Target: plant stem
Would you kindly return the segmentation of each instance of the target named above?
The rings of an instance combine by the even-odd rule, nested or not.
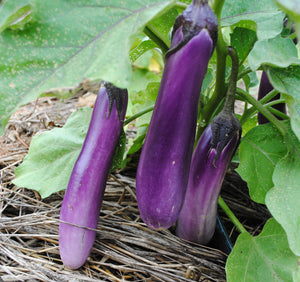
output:
[[[197,142],[208,124],[212,114],[226,94],[225,78],[226,62],[226,58],[228,51],[222,35],[221,24],[220,19],[222,10],[225,0],[215,0],[212,8],[214,12],[218,19],[218,40],[216,48],[217,65],[216,72],[216,82],[214,91],[209,101],[200,111],[200,119],[199,117],[200,123],[197,131],[196,142]]]
[[[133,115],[124,121],[124,126],[128,125],[131,122],[137,118],[153,110],[154,109],[154,105],[153,105],[151,106],[150,106]]]
[[[248,93],[242,89],[241,88],[237,88],[236,91],[242,98],[246,100],[251,104],[268,119],[279,131],[284,137],[286,134],[286,130],[285,128],[275,116],[266,108],[258,101],[254,98]]]
[[[259,101],[260,103],[264,105],[265,104],[270,100],[275,97],[278,93],[279,92],[275,89],[274,89],[271,91]],[[250,107],[252,108],[247,109],[244,113],[240,121],[242,125],[243,124],[244,124],[246,120],[250,117],[255,113],[256,109],[255,107]]]
[[[228,86],[228,88],[226,96],[224,105],[223,110],[228,112],[230,113],[234,113],[234,106],[236,89],[236,85],[238,76],[239,64],[239,59],[236,51],[233,47],[229,46],[228,49],[228,53],[230,56],[232,61],[231,74]]]
[[[154,29],[152,29],[150,25],[147,25],[144,29],[144,33],[154,42],[158,45],[161,50],[164,56],[169,49],[169,48],[168,44],[161,38],[163,37],[155,33]]]
[[[247,231],[242,224],[237,218],[234,214],[230,209],[222,198],[223,197],[219,196],[218,201],[219,206],[220,206],[229,218],[239,231],[241,233],[248,233]]]

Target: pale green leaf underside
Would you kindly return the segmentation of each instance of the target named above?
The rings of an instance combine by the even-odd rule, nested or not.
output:
[[[222,12],[222,17],[221,22],[222,26],[228,26],[236,24],[242,27],[253,29],[257,31],[257,36],[259,40],[276,37],[282,30],[282,21],[284,17],[284,13],[278,10],[278,8],[275,3],[271,0],[260,1],[250,0],[230,0],[225,2]]]
[[[227,280],[229,282],[244,281],[255,281],[259,282],[276,281],[283,281],[287,282],[292,281],[293,274],[299,267],[297,264],[297,257],[289,250],[285,232],[281,227],[274,219],[270,219],[265,225],[261,234],[253,238],[249,233],[244,233],[239,236],[233,249],[227,260],[226,266]]]
[[[251,198],[258,203],[264,203],[266,194],[273,186],[272,177],[275,166],[279,159],[283,158],[286,154],[287,150],[283,140],[283,138],[277,130],[269,124],[258,126],[250,130],[243,138],[239,150],[240,164],[237,170],[243,179],[247,181]]]
[[[273,176],[274,188],[269,191],[266,196],[266,205],[274,217],[281,225],[284,229],[286,231],[290,248],[298,256],[300,256],[300,191],[299,187],[300,179],[300,142],[291,132],[292,140],[294,141],[286,141],[290,143],[291,147],[290,151],[285,158],[281,159],[276,165]]]
[[[13,181],[14,184],[19,186],[24,187],[38,191],[43,199],[44,198],[56,192],[66,189],[74,164],[77,159],[82,147],[83,142],[87,132],[92,112],[90,107],[82,108],[72,114],[63,128],[57,128],[34,137],[32,139],[29,151],[22,164],[14,170],[16,177]]]

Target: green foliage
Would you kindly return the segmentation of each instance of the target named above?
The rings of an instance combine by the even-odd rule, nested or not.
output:
[[[279,222],[286,232],[288,238],[289,246],[294,253],[298,256],[300,256],[300,239],[299,235],[300,229],[300,207],[299,203],[300,195],[299,185],[300,181],[300,143],[296,136],[293,133],[290,128],[286,128],[290,132],[289,137],[285,142],[289,147],[289,153],[277,163],[273,176],[274,188],[269,191],[266,196],[266,205],[276,220]]]
[[[292,40],[288,38],[283,38],[277,35],[277,37],[270,39],[257,41],[249,55],[249,65],[253,71],[254,70],[258,69],[260,65],[265,64],[274,65],[278,67],[287,67],[293,64],[300,64],[300,60],[298,58],[297,50]]]
[[[239,1],[235,0],[229,0],[225,2],[222,12],[222,20],[221,22],[222,26],[238,26],[250,29],[255,30],[257,34],[258,40],[272,38],[276,36],[281,33],[282,27],[282,22],[284,17],[284,13],[278,9],[276,5],[273,0],[258,1],[250,0],[243,0]]]
[[[288,244],[285,232],[281,227],[274,219],[270,219],[265,225],[261,234],[257,236],[253,237],[248,233],[242,233],[239,237],[231,253],[228,258],[226,266],[227,280],[229,282],[244,281],[293,281],[293,274],[297,269],[297,258],[288,248]]]
[[[71,87],[76,85],[86,78],[93,80],[103,79],[111,82],[118,86],[127,87],[131,79],[132,71],[128,54],[136,36],[143,31],[144,27],[154,16],[158,16],[173,5],[172,1],[165,1],[153,0],[145,2],[137,1],[121,1],[117,0],[111,1],[56,0],[50,1],[34,0],[31,7],[33,21],[28,24],[26,29],[13,31],[5,29],[0,35],[0,42],[4,48],[0,48],[0,68],[1,72],[0,83],[0,126],[4,127],[10,115],[21,105],[35,99],[43,93],[57,87]],[[13,19],[19,16],[20,7],[14,14],[10,12],[7,17]],[[16,1],[17,7],[19,7],[19,1]],[[4,22],[1,27],[6,27]]]
[[[43,134],[34,136],[32,139],[29,151],[23,162],[15,171],[15,178],[13,182],[14,184],[32,189],[38,191],[43,199],[53,193],[66,189],[74,164],[78,157],[85,137],[87,132],[92,112],[91,108],[85,107],[72,114],[63,128],[56,128],[50,131],[44,132]]]
[[[258,203],[265,203],[265,198],[266,194],[273,186],[272,175],[277,162],[286,155],[287,149],[283,138],[276,128],[269,124],[265,124],[253,128],[244,136],[240,145],[239,155],[240,159],[240,165],[237,170],[240,175],[248,184],[251,198]]]

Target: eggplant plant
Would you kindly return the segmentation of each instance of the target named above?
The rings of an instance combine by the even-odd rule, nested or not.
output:
[[[94,243],[99,214],[109,172],[112,164],[113,158],[123,126],[127,105],[127,90],[118,88],[109,83],[105,83],[105,86],[100,88],[95,104],[88,131],[79,156],[74,166],[62,204],[60,213],[59,236],[59,248],[61,258],[65,266],[74,269],[81,267],[85,262],[90,253]]]
[[[214,137],[219,123],[215,122],[226,97],[231,66],[227,46],[233,46],[240,57],[237,78],[236,99],[241,105],[236,112],[243,130],[240,145],[234,157],[237,173],[247,182],[251,199],[267,208],[271,218],[266,222],[262,219],[257,228],[260,234],[256,236],[249,231],[248,221],[232,210],[220,196],[217,202],[240,234],[226,263],[226,281],[298,281],[300,249],[299,229],[300,135],[300,82],[299,43],[295,45],[300,34],[298,0],[271,0],[261,1],[221,0],[207,1],[136,0],[116,1],[104,6],[91,0],[88,6],[84,1],[7,1],[0,7],[0,70],[0,125],[3,133],[11,115],[21,106],[41,96],[53,95],[61,99],[70,97],[83,87],[82,81],[109,81],[118,87],[128,89],[127,125],[130,121],[137,129],[137,136],[127,139],[127,153],[137,152],[143,147],[137,172],[137,200],[142,220],[153,229],[169,228],[178,218],[177,235],[200,242],[207,242],[214,229],[216,202],[221,180],[239,138],[236,129],[233,137],[224,141]],[[80,118],[83,111],[74,112],[63,128],[55,128],[33,137],[28,154],[16,169],[13,184],[38,191],[43,198],[67,188],[76,161],[89,124]],[[86,210],[80,222],[70,221],[80,213],[71,212],[63,203],[65,218],[61,221],[62,244],[70,235],[70,230],[76,230],[80,235],[69,242],[76,242],[77,261],[72,261],[70,247],[60,247],[66,265],[75,268],[83,264],[91,249],[104,187],[92,191],[95,181],[91,181],[80,202],[66,192],[66,201]],[[215,181],[216,192],[211,199],[212,223],[199,232],[204,234],[192,238],[192,231],[200,228],[188,224],[191,218],[184,202],[191,194],[189,186],[197,182],[196,174],[205,180],[212,178],[207,187]],[[253,97],[266,75],[273,89],[260,100]],[[81,170],[82,176],[91,172],[99,184],[96,161],[88,170]],[[286,104],[286,113],[278,112],[272,106],[279,102]],[[265,125],[257,122],[258,112],[269,121]],[[92,145],[84,145],[87,164]],[[206,163],[201,161],[204,150],[209,152]],[[124,159],[120,167],[126,166],[130,159],[126,153]],[[111,143],[107,143],[102,154],[113,147]],[[279,92],[281,99],[269,102]],[[255,73],[264,71],[262,79]],[[110,129],[104,140],[115,131]],[[107,172],[101,172],[103,183]],[[282,23],[286,17],[287,23],[283,30]],[[183,225],[188,234],[184,235],[181,229]],[[111,116],[115,115],[113,102]],[[122,121],[116,120],[118,129]],[[92,132],[100,134],[98,128]]]
[[[197,120],[197,112],[202,82],[206,73],[209,60],[212,55],[216,43],[218,26],[217,19],[206,1],[194,0],[190,6],[176,19],[172,33],[171,47],[166,54],[166,60],[162,78],[151,120],[140,158],[136,178],[136,192],[139,209],[143,221],[150,227],[154,229],[166,229],[173,225],[177,218],[183,201],[188,179],[188,174],[193,147]]]

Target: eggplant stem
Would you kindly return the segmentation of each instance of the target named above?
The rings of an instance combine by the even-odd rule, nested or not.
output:
[[[143,115],[153,110],[154,109],[154,105],[153,105],[151,106],[150,106],[133,115],[124,121],[124,126],[128,125],[129,123]]]
[[[283,136],[286,136],[286,130],[285,128],[277,118],[266,108],[262,105],[260,101],[258,101],[248,93],[242,89],[241,88],[237,88],[236,91],[242,98],[246,100],[251,104],[268,119],[278,130]]]
[[[218,201],[218,203],[219,205],[229,218],[241,234],[242,233],[248,233],[248,232],[234,214],[222,198],[223,197],[219,196]]]
[[[232,62],[231,75],[229,81],[227,93],[224,105],[223,110],[229,113],[234,113],[234,106],[236,89],[236,85],[238,76],[239,64],[239,60],[238,55],[236,51],[233,47],[229,46],[228,47],[228,53],[231,58]]]
[[[212,9],[217,17],[219,22],[218,29],[218,39],[216,47],[217,66],[216,73],[216,82],[214,91],[209,101],[200,111],[200,116],[199,120],[201,121],[199,124],[195,141],[196,145],[200,137],[210,121],[215,109],[217,108],[219,104],[226,94],[225,76],[226,64],[226,57],[228,53],[223,37],[221,27],[221,14],[222,10],[225,0],[215,0],[213,4]]]

